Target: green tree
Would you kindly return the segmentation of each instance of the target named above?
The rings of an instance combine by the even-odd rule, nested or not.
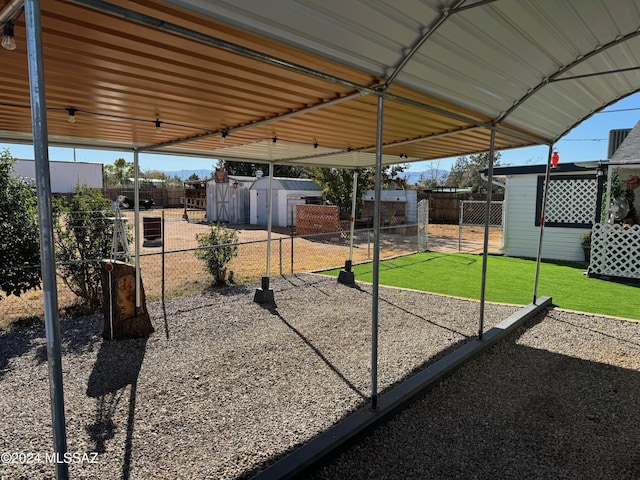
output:
[[[82,305],[94,312],[101,304],[100,285],[101,279],[100,260],[110,257],[112,245],[113,217],[111,202],[98,191],[90,189],[86,186],[77,186],[70,203],[58,198],[53,202],[56,257],[61,264],[58,269],[58,273],[64,283],[80,300]]]
[[[209,231],[205,233],[197,234],[196,239],[202,249],[195,251],[197,257],[205,262],[207,270],[214,277],[214,284],[223,285],[233,281],[233,271],[227,272],[227,265],[238,253],[238,239],[236,231],[225,227],[219,224],[210,225]]]
[[[130,183],[129,179],[134,176],[134,166],[133,162],[127,162],[124,158],[119,158],[114,161],[113,165],[108,164],[104,165],[105,177],[105,185],[110,186],[121,186]]]
[[[189,176],[187,180],[190,181],[197,181],[201,179],[199,177],[195,172]]]
[[[323,187],[323,196],[329,204],[338,206],[341,212],[350,212],[352,203],[353,175],[353,170],[349,169],[331,168],[309,167],[308,170],[310,178]],[[371,168],[359,169],[356,202],[356,209],[362,209],[362,196],[365,191],[374,189],[375,185],[375,170]],[[406,188],[406,179],[397,176],[404,171],[407,165],[393,165],[384,167],[382,173],[382,188],[388,188],[391,182],[393,182]]]
[[[446,185],[455,188],[464,188],[471,187],[473,193],[476,193],[487,188],[487,182],[481,178],[480,171],[488,167],[489,163],[489,152],[483,152],[485,153],[475,154],[458,158],[452,167],[447,179]],[[494,157],[494,166],[499,166],[501,153],[497,152]]]
[[[41,282],[40,263],[40,252],[35,191],[29,182],[16,177],[13,173],[13,164],[15,160],[6,148],[0,154],[0,291],[8,295],[19,296],[26,291],[39,287]]]
[[[268,176],[269,172],[269,164],[267,163],[242,162],[219,160],[217,168],[225,171],[230,175],[255,177],[257,170],[261,170],[264,176]],[[306,167],[282,165],[274,165],[274,177],[293,178],[309,178]]]

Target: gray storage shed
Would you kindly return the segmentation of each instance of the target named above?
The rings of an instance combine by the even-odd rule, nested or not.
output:
[[[274,177],[272,186],[273,198],[272,225],[280,227],[296,226],[295,205],[300,204],[322,204],[322,188],[312,180],[308,179]],[[267,225],[268,211],[269,177],[261,177],[250,187],[250,223],[257,225]]]
[[[236,176],[230,176],[226,177],[216,178],[207,182],[206,189],[206,195],[207,199],[206,208],[207,221],[215,222],[241,224],[245,224],[249,223],[250,215],[250,208],[249,193],[251,185],[256,181],[256,177]]]

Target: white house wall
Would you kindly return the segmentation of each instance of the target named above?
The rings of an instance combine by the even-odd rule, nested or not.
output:
[[[537,179],[538,175],[520,175],[507,177],[507,185],[505,197],[506,222],[504,255],[518,257],[536,257],[537,253],[540,227],[536,226],[536,211]],[[589,229],[558,227],[545,227],[544,232],[542,255],[543,259],[553,259],[571,261],[584,261],[584,255],[581,245],[581,235],[590,231]]]

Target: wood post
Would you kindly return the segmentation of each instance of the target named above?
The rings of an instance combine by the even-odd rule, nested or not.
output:
[[[107,339],[144,338],[149,336],[154,330],[147,311],[143,284],[140,282],[141,292],[141,305],[138,312],[136,312],[135,301],[135,266],[120,261],[102,260],[102,275],[104,322],[103,338]]]

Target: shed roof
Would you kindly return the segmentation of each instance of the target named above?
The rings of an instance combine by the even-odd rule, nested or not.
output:
[[[612,156],[610,160],[613,163],[640,163],[640,122],[638,122],[626,137]]]
[[[314,181],[310,179],[289,178],[281,177],[273,177],[273,189],[282,189],[290,191],[314,191],[321,192],[323,188]],[[267,187],[261,184],[269,184],[269,177],[262,177],[255,182],[251,188]]]
[[[541,175],[545,174],[546,168],[546,164],[538,164],[534,165],[514,166],[503,166],[494,167],[493,173],[494,177],[502,177],[518,175]],[[592,172],[595,173],[598,166],[606,162],[591,161],[593,162],[575,163],[560,163],[557,168],[553,169],[551,173],[555,174],[586,173]],[[485,176],[488,172],[487,168],[480,171]]]
[[[443,0],[362,2],[355,0],[205,0],[110,0],[41,0],[42,34],[48,131],[50,144],[203,156],[237,160],[268,160],[279,163],[354,167],[374,164],[378,123],[384,126],[380,137],[384,164],[450,157],[488,150],[492,126],[496,129],[497,150],[553,142],[593,113],[640,89],[640,0],[541,0],[526,2],[503,0]],[[0,50],[0,142],[32,142],[24,13],[16,18],[16,51]],[[0,24],[13,17],[18,0],[0,0]],[[377,109],[383,103],[383,115],[378,122]],[[67,122],[71,111],[76,123]]]

